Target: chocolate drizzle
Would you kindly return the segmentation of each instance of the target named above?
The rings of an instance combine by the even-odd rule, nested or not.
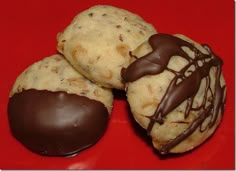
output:
[[[221,87],[220,83],[221,69],[223,62],[218,56],[213,53],[208,45],[201,45],[207,50],[209,54],[204,54],[190,43],[177,37],[166,34],[157,34],[150,37],[149,42],[153,50],[152,52],[138,59],[125,69],[123,67],[121,74],[125,82],[132,82],[146,75],[154,75],[162,73],[165,70],[172,72],[175,76],[171,81],[154,114],[149,117],[150,121],[147,130],[149,135],[155,123],[163,124],[165,116],[172,111],[183,102],[187,99],[187,105],[185,111],[185,117],[186,119],[191,111],[198,111],[198,116],[190,125],[187,129],[175,138],[171,140],[166,144],[161,147],[160,152],[164,154],[169,152],[169,150],[191,135],[199,126],[201,127],[206,118],[211,117],[210,121],[207,127],[209,128],[213,127],[216,123],[217,118],[220,111],[223,111],[225,101],[224,100],[224,96],[225,86]],[[167,67],[171,57],[176,55],[182,57],[188,61],[188,64],[179,71],[174,71]],[[207,81],[202,104],[196,108],[193,107],[193,100],[199,89],[201,82],[204,78]],[[210,80],[209,72],[212,67],[216,67],[215,80],[215,91],[213,92],[210,86]],[[180,47],[187,47],[194,52],[194,58],[192,58]],[[195,69],[192,71],[188,70],[192,65]],[[187,72],[192,74],[186,76]],[[203,63],[200,66],[198,62]],[[200,130],[202,131],[206,130],[206,128]],[[210,93],[210,97],[206,96]]]
[[[81,150],[95,144],[103,135],[108,123],[109,114],[105,106],[100,102],[86,97],[73,94],[68,94],[65,92],[52,92],[44,90],[39,90],[32,89],[28,90],[25,90],[20,93],[15,94],[9,99],[8,110],[8,115],[11,131],[15,138],[19,140],[23,144],[32,151],[42,155],[57,156],[66,156],[76,154]]]

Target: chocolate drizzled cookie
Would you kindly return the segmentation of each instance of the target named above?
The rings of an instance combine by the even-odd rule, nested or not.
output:
[[[222,75],[221,70],[223,63],[221,59],[214,53],[208,45],[200,45],[183,36],[174,36],[166,34],[157,34],[150,37],[149,42],[151,51],[139,58],[125,69],[123,68],[121,74],[125,82],[127,82],[127,92],[128,100],[135,118],[143,127],[147,129],[147,132],[153,139],[154,146],[163,154],[171,152],[184,152],[200,144],[213,133],[219,122],[222,116],[224,107],[226,90],[224,81]],[[147,88],[148,92],[140,104],[142,109],[136,110],[137,106],[135,101],[141,98],[136,91]],[[173,132],[172,129],[176,129],[173,134],[161,135],[165,132]],[[152,107],[152,112],[146,110],[147,107]],[[199,137],[194,139],[194,136]],[[179,62],[182,64],[178,66]]]

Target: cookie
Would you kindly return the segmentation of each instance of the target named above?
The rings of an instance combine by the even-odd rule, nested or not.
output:
[[[56,54],[37,62],[30,66],[18,76],[11,91],[8,106],[8,115],[10,127],[13,136],[29,149],[34,152],[42,155],[55,156],[67,156],[76,154],[81,150],[94,144],[103,136],[106,129],[112,108],[113,99],[113,95],[110,89],[102,88],[88,80],[76,71],[67,61],[63,56]]]
[[[201,45],[187,37],[183,35],[156,34],[150,37],[151,38],[132,53],[138,59],[126,68],[122,68],[122,76],[126,83],[126,90],[128,102],[132,113],[136,121],[145,129],[152,139],[153,145],[161,154],[174,153],[180,153],[188,151],[198,146],[208,139],[213,134],[220,122],[222,118],[226,94],[226,85],[221,70],[223,62],[211,49],[208,45],[204,44]]]
[[[135,49],[152,35],[156,33],[155,27],[145,21],[139,16],[126,10],[111,6],[105,5],[96,5],[78,14],[69,25],[62,32],[58,33],[57,39],[58,41],[57,48],[59,52],[63,54],[78,71],[90,80],[102,86],[109,88],[124,89],[124,84],[120,75],[121,68],[126,67],[130,64],[133,59],[129,52]]]

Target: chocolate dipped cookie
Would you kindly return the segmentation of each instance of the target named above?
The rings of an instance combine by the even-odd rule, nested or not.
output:
[[[90,80],[101,86],[109,88],[124,89],[124,84],[120,75],[121,68],[126,67],[133,61],[133,58],[129,52],[135,50],[138,46],[144,42],[152,35],[156,33],[155,28],[138,15],[119,8],[107,5],[96,5],[78,14],[73,20],[62,32],[58,33],[57,40],[58,41],[57,48],[59,52],[63,54],[74,67],[82,74]]]
[[[131,53],[137,59],[127,67],[122,69],[121,75],[126,84],[126,90],[128,102],[132,113],[136,121],[145,129],[152,139],[153,145],[161,154],[174,153],[180,153],[188,151],[198,146],[208,139],[214,132],[221,121],[226,97],[226,85],[221,71],[223,62],[212,50],[207,44],[200,44],[183,35],[156,34],[150,37],[150,39]]]
[[[8,114],[10,129],[14,137],[27,148],[34,152],[42,155],[55,156],[68,156],[76,154],[81,150],[93,145],[103,136],[107,126],[112,108],[113,99],[113,95],[110,89],[102,88],[88,80],[79,73],[65,60],[63,56],[56,54],[37,62],[30,66],[19,75],[10,93],[10,97],[8,105]]]

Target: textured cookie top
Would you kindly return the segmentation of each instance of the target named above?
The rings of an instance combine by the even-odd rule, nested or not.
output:
[[[139,16],[128,11],[111,6],[103,5],[97,5],[78,14],[64,31],[58,34],[58,44],[57,49],[71,62],[74,67],[91,80],[105,87],[123,89],[124,86],[121,80],[120,71],[122,67],[126,67],[132,60],[132,56],[130,56],[129,52],[135,49],[152,35],[156,33],[156,32],[153,26],[145,21]]]
[[[175,152],[183,152],[189,150],[205,141],[214,131],[220,121],[223,111],[226,92],[225,82],[221,73],[222,61],[207,45],[201,45],[182,35],[178,35],[174,36],[166,34],[158,34],[151,37],[148,42],[141,46],[133,52],[138,59],[131,64],[128,68],[122,70],[123,79],[127,82],[127,92],[128,100],[135,118],[139,122],[141,126],[145,128],[152,137],[154,146],[162,153]]]
[[[85,96],[91,99],[101,102],[105,105],[109,112],[111,112],[113,97],[111,90],[104,88],[98,86],[85,78],[80,74],[65,60],[63,56],[57,54],[46,58],[38,62],[37,62],[30,66],[21,73],[16,80],[9,97],[12,97],[15,93],[19,93],[25,90],[33,89],[40,90],[46,90],[54,92],[62,91],[71,94],[76,94],[81,96]]]

